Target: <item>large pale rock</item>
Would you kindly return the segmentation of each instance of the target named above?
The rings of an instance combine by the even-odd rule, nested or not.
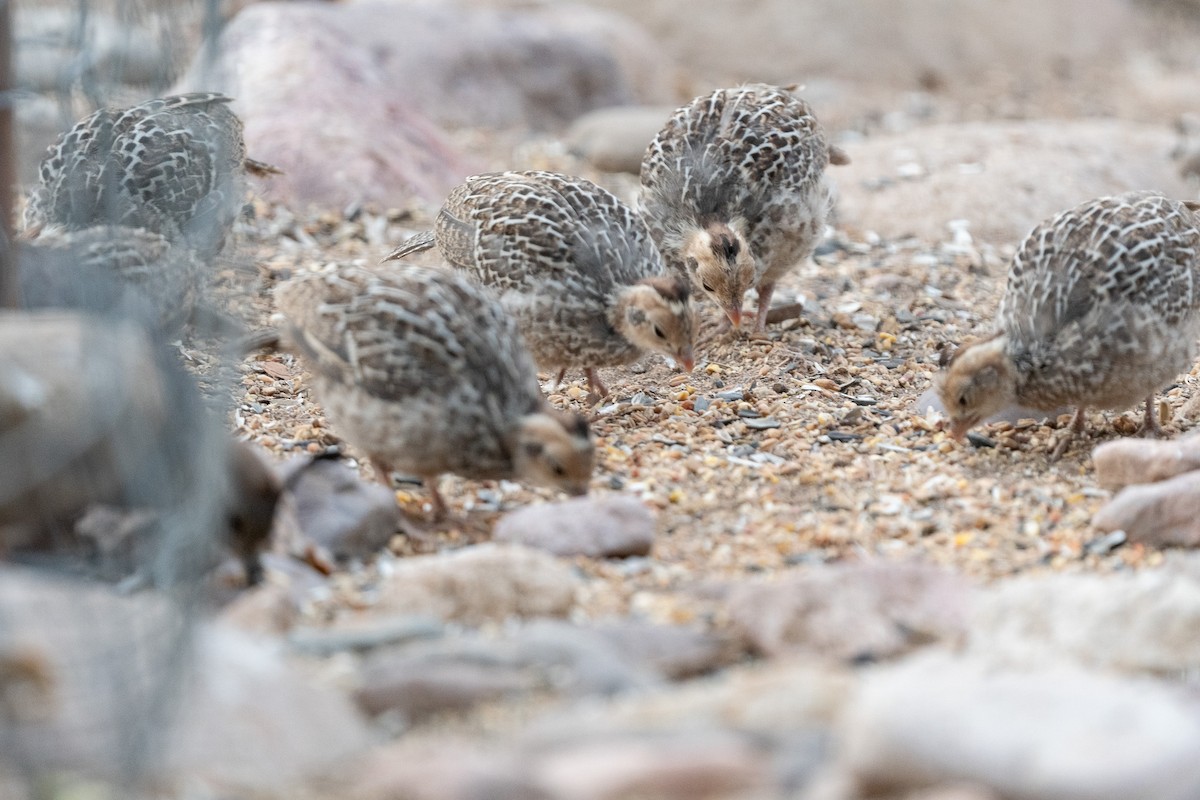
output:
[[[1097,512],[1093,520],[1094,527],[1103,532],[1123,530],[1130,541],[1141,542],[1155,546],[1183,546],[1190,547],[1200,545],[1200,470],[1185,473],[1158,483],[1128,486]]]
[[[1002,671],[987,661],[933,654],[913,658],[869,674],[842,721],[840,759],[855,777],[862,795],[873,796],[960,781],[991,787],[1002,797],[1024,800],[1182,800],[1200,795],[1200,709],[1179,690],[1144,680],[1120,679],[1073,668],[1033,671]]]
[[[622,557],[646,555],[652,548],[655,531],[655,519],[649,508],[637,498],[627,495],[611,494],[574,498],[561,502],[530,505],[508,513],[495,525],[492,537],[494,541],[521,544],[561,556]]]
[[[1098,483],[1105,488],[1114,491],[1121,489],[1128,485],[1149,483],[1170,478],[1188,471],[1200,469],[1200,436],[1194,435],[1175,440],[1163,440],[1124,438],[1100,444],[1092,453]]]
[[[969,595],[968,586],[954,575],[932,567],[916,564],[869,563],[820,568],[776,581],[759,581],[735,587],[728,601],[731,624],[760,652],[767,655],[799,652],[843,660],[887,658],[939,639],[953,639],[962,634]]]
[[[411,558],[396,563],[389,578],[380,588],[378,611],[400,614],[425,614],[444,620],[453,620],[473,625],[515,617],[565,616],[573,606],[580,582],[568,564],[550,555],[521,546],[489,544],[465,548],[451,553]]]
[[[971,617],[968,645],[970,652],[1019,666],[1041,666],[1068,660],[1085,666],[1134,672],[1174,674],[1192,667],[1200,661],[1200,577],[1175,569],[1162,569],[1135,574],[1101,575],[1061,575],[1016,578],[978,592]]]
[[[202,781],[228,792],[235,786],[248,791],[280,791],[365,751],[372,738],[361,716],[343,693],[314,681],[283,659],[277,649],[235,631],[210,625],[198,637],[195,674],[185,698],[168,760],[173,775]]]
[[[257,183],[259,194],[297,207],[341,208],[355,202],[401,207],[416,200],[438,205],[450,188],[477,168],[453,150],[442,131],[425,117],[372,55],[370,46],[352,28],[336,23],[347,4],[273,3],[256,4],[238,15],[222,31],[212,62],[202,50],[174,91],[218,90],[236,98],[234,108],[244,121],[248,154],[282,169],[284,173]],[[374,19],[379,26],[388,15],[376,12]]]
[[[853,163],[829,172],[839,186],[838,220],[851,228],[874,231],[887,238],[915,235],[937,241],[947,239],[947,222],[966,219],[973,239],[997,244],[1018,242],[1038,223],[1064,209],[1096,197],[1152,187],[1178,199],[1192,196],[1169,157],[1175,139],[1169,128],[1121,121],[1057,121],[1049,122],[940,124],[847,145]]]

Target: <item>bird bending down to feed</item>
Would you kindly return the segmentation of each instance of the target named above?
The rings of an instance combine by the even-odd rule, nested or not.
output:
[[[446,508],[436,486],[437,476],[448,471],[472,479],[511,479],[555,487],[576,495],[586,493],[593,468],[593,444],[584,418],[552,409],[541,394],[534,364],[514,321],[487,291],[454,272],[410,265],[382,265],[374,270],[348,266],[331,273],[306,275],[281,285],[276,292],[277,306],[286,319],[284,340],[302,356],[312,376],[314,391],[341,435],[368,456],[380,481],[389,486],[392,469],[422,477],[431,494],[435,518]]]
[[[398,259],[436,245],[449,263],[496,291],[504,308],[514,316],[539,367],[559,370],[559,381],[568,367],[584,366],[593,393],[600,398],[608,393],[596,373],[596,367],[629,364],[647,351],[663,352],[688,372],[694,365],[693,326],[688,283],[668,271],[638,214],[611,193],[585,179],[552,173],[532,171],[475,175],[451,192],[437,217],[434,230],[412,237],[384,260]]]
[[[24,216],[25,228],[35,231],[57,225],[72,230],[100,225],[123,225],[161,234],[178,244],[185,243],[204,258],[219,252],[243,204],[246,172],[262,174],[278,171],[245,156],[241,122],[229,108],[230,97],[213,93],[193,93],[155,99],[124,109],[102,108],[81,120],[49,146],[39,168],[39,181],[28,197]]]
[[[1077,407],[1070,434],[1082,431],[1086,406],[1120,410],[1146,399],[1144,435],[1158,434],[1153,393],[1193,364],[1200,327],[1200,204],[1178,202],[1152,192],[1134,192],[1088,201],[1036,226],[1016,251],[992,336],[964,346],[947,359],[936,385],[957,439],[983,419],[1015,403],[1045,411],[1067,404]],[[1061,441],[1054,455],[1064,451],[1070,435]]]
[[[649,145],[641,167],[640,207],[655,241],[670,266],[721,307],[734,327],[740,325],[743,294],[750,288],[757,289],[758,303],[755,331],[763,332],[776,282],[811,254],[822,237],[833,194],[825,176],[826,165],[850,163],[847,154],[829,143],[810,106],[789,88],[752,84],[702,95],[676,111]]]

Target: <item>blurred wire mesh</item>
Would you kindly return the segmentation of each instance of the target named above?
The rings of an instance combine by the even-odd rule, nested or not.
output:
[[[186,685],[190,634],[230,515],[230,440],[224,422],[238,374],[237,325],[200,322],[192,307],[216,312],[205,319],[217,319],[256,289],[249,258],[232,235],[208,249],[172,230],[133,229],[111,203],[92,202],[89,219],[56,220],[21,230],[18,199],[15,241],[24,304],[34,310],[0,312],[0,800],[75,796],[82,785],[89,797],[138,797],[159,777],[173,709]],[[18,198],[26,198],[38,179],[38,164],[55,137],[98,108],[130,106],[168,93],[176,77],[215,41],[223,14],[218,0],[79,0],[75,2],[19,2],[10,6],[15,87],[6,98],[16,110]],[[109,130],[71,169],[104,163],[117,143]],[[96,188],[72,177],[63,182],[73,199]],[[105,172],[108,197],[116,180]]]

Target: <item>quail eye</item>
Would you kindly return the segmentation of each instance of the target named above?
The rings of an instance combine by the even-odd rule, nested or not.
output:
[[[566,469],[560,464],[556,463],[552,465],[552,470],[553,474],[557,477],[564,477],[566,474]]]
[[[967,398],[965,395],[961,395],[958,399],[958,406],[965,408],[967,405]]]
[[[710,293],[714,291],[712,287],[707,283],[703,283],[702,286],[703,290]]]
[[[660,326],[656,324],[654,327],[654,333],[658,339],[666,339],[666,335]]]

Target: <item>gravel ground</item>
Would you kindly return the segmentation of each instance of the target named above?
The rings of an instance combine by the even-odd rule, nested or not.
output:
[[[718,309],[702,305],[705,338],[692,374],[680,374],[658,356],[602,373],[612,395],[592,407],[580,373],[556,389],[544,374],[553,404],[591,413],[599,457],[592,491],[633,493],[658,511],[658,537],[652,558],[621,561],[579,559],[578,567],[590,578],[580,608],[592,619],[633,612],[663,622],[720,621],[721,585],[756,574],[781,572],[794,566],[878,557],[927,560],[984,580],[1038,570],[1120,571],[1161,562],[1161,554],[1135,545],[1104,552],[1088,520],[1109,495],[1096,485],[1089,455],[1095,443],[1135,431],[1140,411],[1090,415],[1088,433],[1055,462],[1050,456],[1068,417],[1044,424],[1029,420],[982,429],[972,444],[950,441],[936,413],[916,413],[915,400],[930,387],[940,346],[985,330],[1000,296],[1010,248],[976,247],[965,230],[947,231],[946,241],[882,240],[871,232],[835,228],[813,262],[798,268],[776,291],[776,305],[793,307],[761,340],[720,330]],[[238,298],[238,310],[255,324],[269,321],[271,285],[290,274],[357,259],[373,262],[407,235],[429,224],[436,209],[362,210],[304,218],[262,204],[243,227],[237,264],[219,276],[225,295],[258,271],[259,293]],[[288,353],[257,353],[244,360],[234,422],[238,432],[283,456],[339,445],[354,458],[312,397],[302,366]],[[548,491],[446,478],[441,487],[453,511],[447,521],[431,528],[424,518],[422,488],[404,485],[396,494],[419,536],[397,535],[390,546],[396,557],[483,541],[501,511],[553,498]],[[588,173],[550,145],[516,147],[514,160],[522,166]],[[1196,370],[1161,395],[1167,420],[1196,392]],[[345,576],[339,602],[351,603],[374,582],[370,568]],[[592,176],[629,198],[635,188],[631,176]],[[1192,426],[1191,420],[1175,419],[1165,427],[1172,436]]]

